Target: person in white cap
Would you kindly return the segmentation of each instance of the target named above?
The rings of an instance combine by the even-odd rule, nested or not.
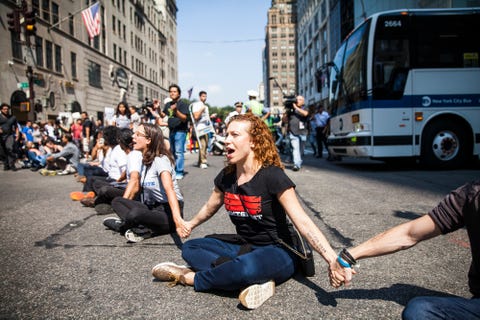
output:
[[[253,90],[248,90],[247,93],[249,100],[244,105],[242,112],[242,114],[249,112],[250,112],[264,120],[268,118],[270,114],[269,108],[265,108],[263,104],[256,100],[259,95],[257,91]]]

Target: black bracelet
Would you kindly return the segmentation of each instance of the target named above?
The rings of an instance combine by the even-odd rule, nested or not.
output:
[[[349,264],[354,265],[357,263],[355,259],[353,257],[348,251],[345,247],[341,252],[341,257],[349,263]]]

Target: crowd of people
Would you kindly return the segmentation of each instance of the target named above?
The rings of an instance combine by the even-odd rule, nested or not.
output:
[[[189,117],[200,145],[198,163],[199,168],[208,168],[207,161],[209,134],[219,133],[209,114],[205,91],[200,92],[199,102],[189,106],[180,100],[181,90],[176,84],[169,87],[169,99],[162,108],[157,100],[145,105],[144,116],[135,117],[137,110],[123,102],[119,103],[112,123],[103,126],[99,123],[93,124],[86,113],[69,128],[55,123],[44,125],[43,132],[35,133],[34,124],[30,123],[31,131],[19,128],[7,105],[2,105],[0,117],[1,143],[6,170],[15,170],[15,143],[25,139],[26,162],[44,175],[71,174],[83,185],[82,191],[72,192],[69,196],[102,215],[111,215],[103,220],[103,225],[134,243],[159,235],[175,233],[185,240],[180,251],[188,266],[181,266],[169,261],[162,262],[152,268],[152,276],[171,285],[182,284],[201,292],[215,290],[238,291],[241,304],[249,309],[258,308],[274,294],[275,286],[288,280],[300,269],[301,262],[294,239],[299,233],[326,262],[331,286],[338,288],[351,282],[357,260],[388,254],[409,248],[421,241],[465,227],[469,235],[472,254],[469,281],[473,299],[428,297],[413,299],[403,312],[403,319],[480,319],[480,182],[468,183],[449,194],[442,202],[425,216],[393,228],[355,247],[335,252],[324,235],[304,211],[295,193],[295,184],[286,174],[280,157],[278,139],[269,121],[269,110],[256,101],[256,92],[249,92],[249,103],[235,103],[235,110],[227,116],[224,141],[226,165],[213,180],[213,191],[205,203],[189,221],[184,218],[184,198],[178,182],[185,177],[184,163]],[[280,121],[287,126],[282,138],[289,138],[295,172],[301,168],[303,151],[309,132],[315,132],[318,140],[317,156],[322,157],[321,147],[328,129],[328,116],[321,106],[313,114],[304,108],[304,97],[298,96]],[[223,206],[236,230],[236,234],[214,234],[201,238],[187,240],[193,230],[211,218]],[[313,130],[309,122],[316,122]]]

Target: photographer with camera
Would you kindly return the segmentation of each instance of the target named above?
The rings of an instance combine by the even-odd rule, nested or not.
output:
[[[304,97],[300,95],[296,97],[295,101],[291,101],[290,99],[286,99],[285,104],[284,122],[288,123],[288,133],[292,148],[293,164],[294,162],[293,171],[297,171],[300,170],[302,163],[302,155],[303,155],[308,132],[307,125],[307,118],[309,113],[305,106],[305,101]]]

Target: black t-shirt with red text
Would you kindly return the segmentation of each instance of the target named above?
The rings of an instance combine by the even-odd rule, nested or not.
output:
[[[227,173],[225,168],[218,174],[214,181],[216,187],[224,193],[224,205],[231,220],[236,228],[237,234],[250,243],[256,245],[266,245],[274,243],[279,238],[288,243],[292,243],[285,210],[284,210],[276,195],[295,186],[281,168],[274,166],[270,166],[265,168],[261,168],[251,180],[239,186],[237,184],[236,172]]]

